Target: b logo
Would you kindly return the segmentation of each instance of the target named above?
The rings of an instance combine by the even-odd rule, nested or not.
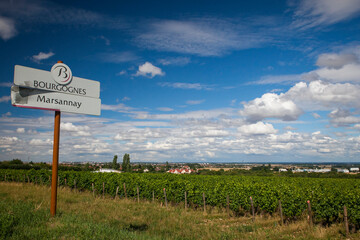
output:
[[[70,69],[66,64],[62,63],[57,63],[52,67],[51,72],[52,76],[56,83],[57,83],[61,85],[65,85],[69,84],[72,80],[72,73]]]

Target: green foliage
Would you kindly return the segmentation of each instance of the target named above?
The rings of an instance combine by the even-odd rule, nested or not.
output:
[[[229,195],[231,209],[239,213],[250,210],[250,196],[252,196],[257,213],[266,212],[272,214],[277,212],[278,200],[282,202],[283,212],[286,218],[297,218],[304,214],[307,208],[307,200],[310,200],[314,216],[314,221],[327,224],[342,220],[343,206],[347,206],[350,222],[360,227],[360,179],[307,178],[276,176],[267,177],[261,176],[243,176],[225,175],[221,176],[199,175],[181,175],[165,174],[103,173],[68,171],[59,171],[60,185],[66,185],[70,187],[75,187],[75,181],[78,190],[92,190],[92,182],[97,193],[102,193],[103,183],[105,184],[105,193],[115,196],[116,189],[119,185],[119,196],[125,196],[123,185],[125,183],[128,197],[133,198],[137,196],[137,186],[140,191],[140,197],[151,200],[153,191],[158,200],[164,201],[163,191],[165,187],[168,201],[179,203],[184,201],[184,194],[186,190],[189,204],[194,207],[203,205],[202,192],[206,194],[206,204],[213,206],[226,207],[226,196]],[[0,170],[0,180],[5,180],[5,174],[7,181],[26,181],[48,184],[51,171],[45,170],[10,170]]]
[[[117,162],[118,156],[116,155],[114,155],[112,166],[113,169],[118,169],[119,166],[118,166]]]
[[[130,172],[131,170],[130,159],[130,155],[126,153],[125,153],[123,157],[122,171],[126,172]]]

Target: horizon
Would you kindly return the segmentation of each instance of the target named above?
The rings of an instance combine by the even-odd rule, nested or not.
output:
[[[40,162],[52,161],[54,112],[12,107],[10,99],[10,88],[14,80],[14,66],[19,65],[49,71],[59,59],[69,66],[74,76],[100,82],[101,117],[62,113],[59,162],[110,161],[114,155],[131,154],[131,161],[152,162],[228,162],[238,158],[243,162],[257,163],[294,162],[301,163],[312,162],[318,164],[323,162],[360,163],[360,0],[327,1],[285,0],[273,3],[263,0],[249,2],[223,1],[219,2],[191,1],[170,2],[157,0],[156,4],[144,0],[120,3],[113,1],[89,2],[24,0],[0,1],[0,49],[3,56],[0,60],[0,161],[19,158]]]

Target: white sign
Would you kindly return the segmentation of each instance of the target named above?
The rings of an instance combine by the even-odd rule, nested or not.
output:
[[[51,72],[27,67],[15,65],[14,80],[14,84],[20,86],[28,88],[33,88],[37,89],[63,93],[86,97],[99,98],[100,96],[100,83],[97,81],[89,80],[73,76],[69,67],[62,63],[59,63],[54,65]]]
[[[101,109],[101,100],[97,98],[91,98],[56,92],[46,91],[37,89],[33,89],[25,88],[17,86],[11,86],[11,101],[13,106],[19,107],[39,109],[83,114],[96,115],[100,115]]]

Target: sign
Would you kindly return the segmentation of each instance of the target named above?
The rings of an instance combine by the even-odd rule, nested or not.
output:
[[[96,98],[90,98],[68,94],[63,94],[63,93],[47,91],[43,90],[26,88],[19,86],[11,86],[11,101],[13,106],[19,107],[40,109],[45,110],[49,110],[81,114],[100,115],[101,109],[101,100]]]
[[[52,68],[51,72],[17,65],[15,65],[14,78],[14,84],[20,86],[24,87],[63,93],[81,96],[85,97],[100,98],[100,83],[97,81],[89,80],[77,77],[72,76],[70,68],[66,65],[62,63],[56,63]]]

